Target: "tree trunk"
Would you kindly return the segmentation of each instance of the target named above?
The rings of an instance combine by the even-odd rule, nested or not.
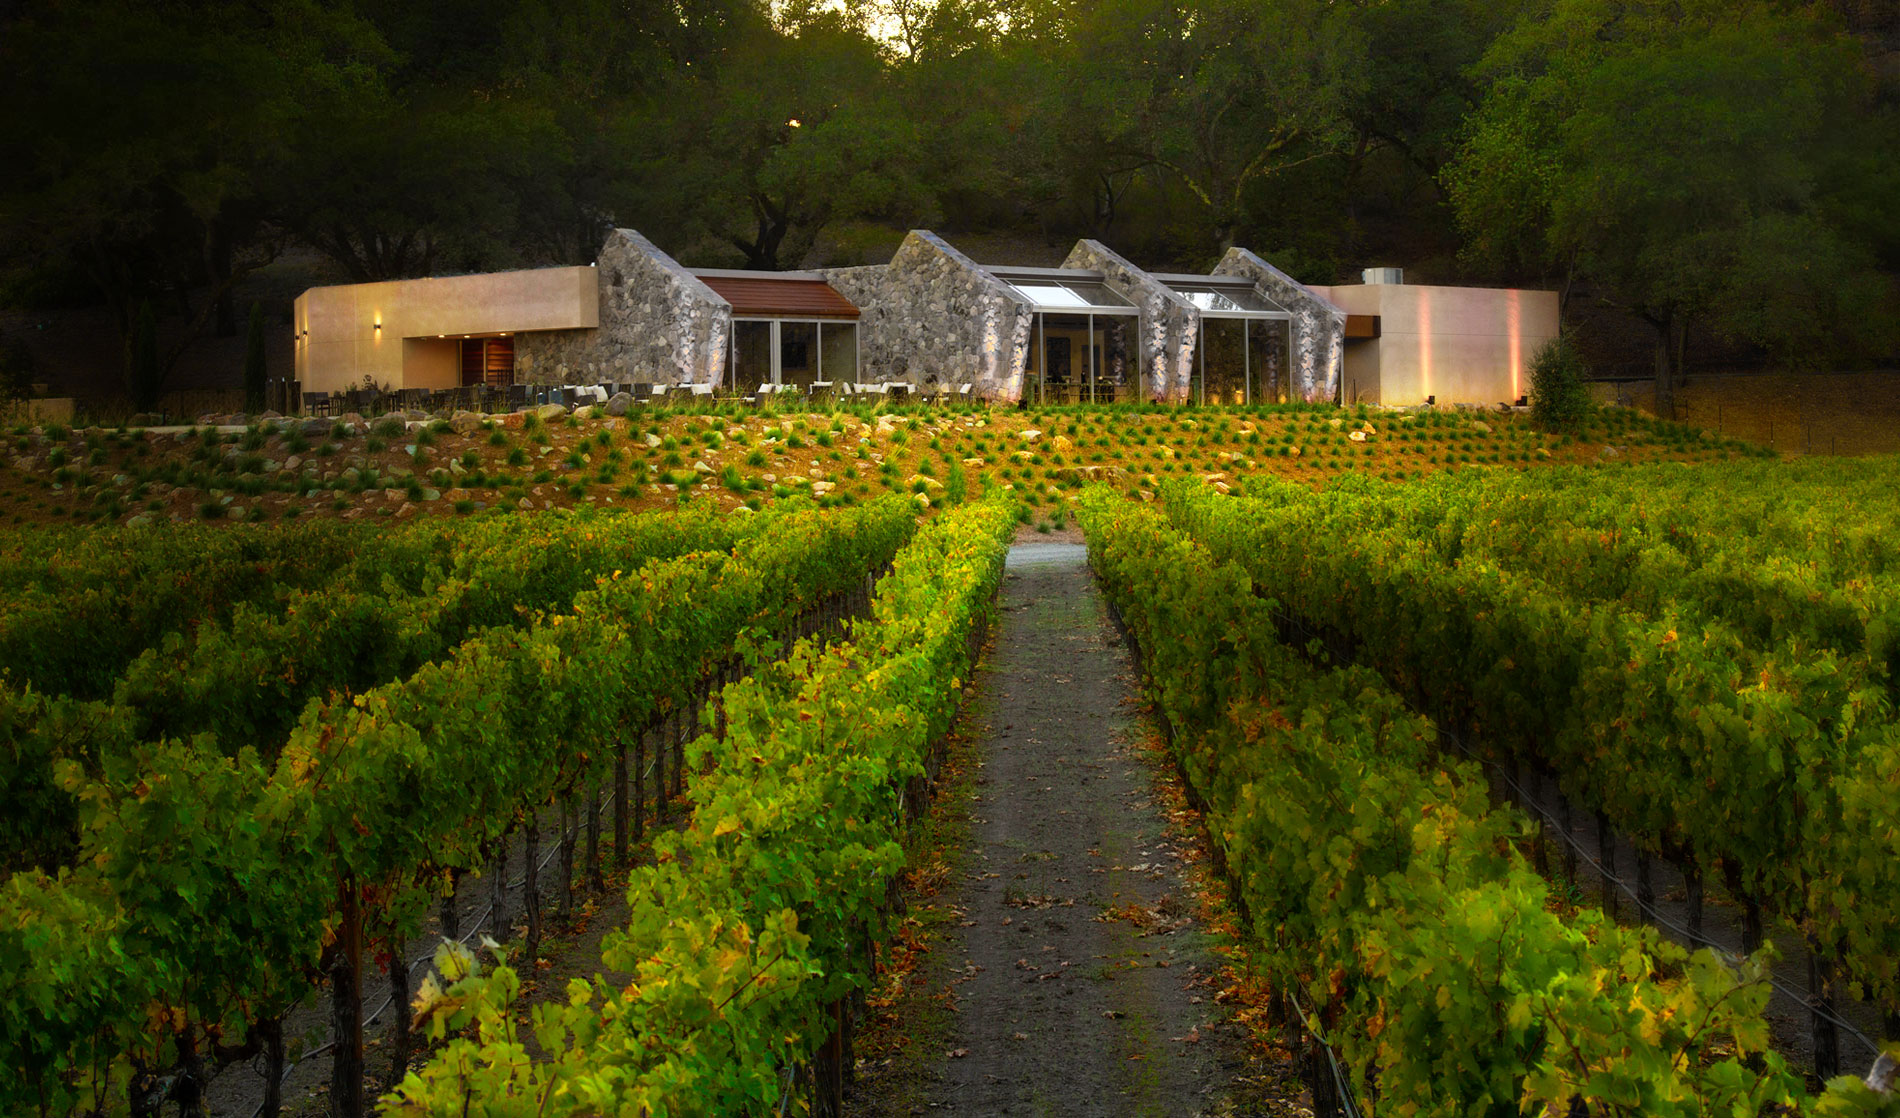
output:
[[[1808,976],[1810,1020],[1815,1073],[1823,1082],[1840,1073],[1839,1035],[1832,1018],[1835,1004],[1832,965],[1824,959],[1821,945],[1810,935],[1808,943]]]
[[[627,746],[623,738],[616,747],[614,801],[614,854],[616,864],[621,867],[627,866],[629,844],[628,819],[628,767]],[[637,811],[638,740],[636,736],[634,773]]]
[[[1682,869],[1685,887],[1686,925],[1690,936],[1699,942],[1703,934],[1704,899],[1702,873],[1698,863],[1692,855],[1683,860]]]
[[[564,921],[571,921],[574,914],[574,858],[579,837],[579,821],[575,814],[577,795],[571,791],[561,798],[560,864],[561,868],[561,915]]]
[[[389,1029],[390,1051],[390,1068],[385,1084],[386,1088],[392,1089],[401,1082],[406,1073],[411,1044],[410,1015],[411,993],[409,983],[410,971],[400,936],[391,934],[388,944],[388,967],[387,974],[391,1016]]]
[[[363,1040],[360,977],[362,942],[362,913],[355,883],[346,879],[340,886],[340,925],[331,971],[333,1012],[332,1031],[334,1048],[332,1059],[331,1111],[335,1118],[361,1118],[364,1110],[363,1087]]]
[[[1601,893],[1601,907],[1614,921],[1617,911],[1615,877],[1615,838],[1605,813],[1599,810],[1596,814],[1596,818],[1599,847],[1599,860],[1603,870]]]
[[[491,864],[492,874],[491,891],[490,936],[498,942],[506,942],[509,937],[505,914],[506,869],[508,858],[508,837],[505,832],[497,844],[497,850]]]
[[[538,874],[538,849],[539,827],[531,808],[524,830],[525,849],[524,866],[524,905],[527,927],[525,950],[526,957],[530,965],[537,959],[542,929]]]
[[[284,1076],[285,1052],[282,1017],[277,1017],[257,1025],[264,1043],[265,1065],[265,1077],[264,1092],[257,1118],[277,1118],[281,1111],[282,1087]]]
[[[601,867],[600,852],[600,829],[601,799],[600,780],[597,775],[590,778],[587,806],[587,848],[586,855],[589,889],[597,893],[604,892],[605,888]]]

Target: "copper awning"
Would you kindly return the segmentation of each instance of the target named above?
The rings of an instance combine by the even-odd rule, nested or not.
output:
[[[791,319],[858,319],[861,311],[823,280],[803,278],[783,278],[764,274],[744,276],[698,274],[699,279],[730,304],[736,317]]]

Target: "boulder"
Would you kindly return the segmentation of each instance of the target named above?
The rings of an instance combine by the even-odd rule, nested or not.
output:
[[[321,418],[311,418],[303,421],[298,429],[307,438],[320,438],[325,437],[330,433],[335,421]]]
[[[629,411],[633,404],[633,398],[629,393],[618,392],[609,398],[605,405],[605,411],[607,415],[617,417],[623,416]]]
[[[663,440],[658,434],[648,433],[644,438],[644,442],[649,448],[656,449],[663,445]]]
[[[484,418],[480,413],[464,410],[459,410],[452,413],[449,419],[451,426],[458,434],[467,435],[473,434],[481,429]]]
[[[1493,431],[1490,425],[1482,421],[1474,421],[1471,425],[1472,429],[1481,434],[1489,434]]]
[[[565,417],[569,412],[565,406],[560,404],[546,404],[534,409],[532,413],[544,421]]]

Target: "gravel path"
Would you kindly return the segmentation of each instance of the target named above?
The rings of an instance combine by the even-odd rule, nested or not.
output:
[[[948,898],[961,912],[961,941],[948,941],[956,1014],[928,1107],[937,1112],[980,1115],[1184,1115],[1244,1112],[1244,1037],[1214,1002],[1216,966],[1193,914],[1195,907],[1179,851],[1172,847],[1135,739],[1134,678],[1126,651],[1112,631],[1079,545],[1037,542],[1012,549],[993,656],[984,673],[971,717],[982,738],[965,879]]]

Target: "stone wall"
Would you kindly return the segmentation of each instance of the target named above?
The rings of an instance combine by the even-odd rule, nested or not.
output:
[[[551,384],[629,381],[667,385],[720,383],[725,373],[732,318],[730,305],[641,234],[629,229],[614,229],[603,246],[598,259],[600,312],[598,329],[523,333],[516,340],[516,380],[525,383]]]
[[[1333,402],[1337,397],[1343,372],[1345,311],[1322,298],[1248,250],[1231,248],[1214,270],[1215,275],[1242,276],[1253,280],[1262,295],[1286,308],[1293,315],[1293,365],[1286,390],[1289,400],[1317,403]]]
[[[1088,239],[1079,241],[1061,267],[1101,272],[1108,287],[1125,297],[1140,310],[1135,343],[1141,398],[1158,401],[1185,402],[1191,390],[1194,354],[1201,316],[1195,307],[1164,284],[1097,241]]]
[[[842,295],[861,308],[862,379],[973,386],[972,394],[997,401],[1020,399],[1033,315],[1004,284],[931,232],[918,230],[908,233],[889,265],[822,270],[821,275]]]

